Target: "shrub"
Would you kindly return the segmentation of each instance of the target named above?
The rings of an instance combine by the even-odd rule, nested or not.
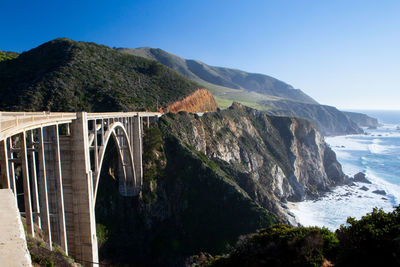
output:
[[[376,208],[370,213],[358,220],[350,217],[346,220],[349,226],[342,225],[335,233],[340,241],[340,249],[337,261],[337,265],[344,266],[400,266],[400,207],[398,207],[392,212],[386,213],[381,209]]]
[[[321,266],[327,259],[332,259],[336,253],[338,246],[338,240],[334,234],[326,228],[310,227],[293,227],[282,224],[276,224],[276,225],[263,229],[256,233],[243,238],[238,242],[235,248],[228,257],[217,258],[211,265],[214,266],[229,266],[233,265],[244,266]]]

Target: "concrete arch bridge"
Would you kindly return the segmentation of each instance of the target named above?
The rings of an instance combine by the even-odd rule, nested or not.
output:
[[[140,193],[143,181],[142,156],[142,145],[143,127],[158,119],[163,114],[152,112],[91,113],[6,112],[0,112],[0,157],[1,171],[0,182],[3,188],[10,188],[14,194],[16,202],[26,219],[27,233],[35,236],[34,224],[38,225],[44,232],[48,243],[52,246],[52,241],[64,249],[66,253],[85,265],[91,266],[98,262],[98,254],[94,208],[103,160],[109,140],[113,139],[117,147],[119,162],[119,193],[125,196],[134,196]],[[17,186],[17,178],[22,180],[22,188]]]

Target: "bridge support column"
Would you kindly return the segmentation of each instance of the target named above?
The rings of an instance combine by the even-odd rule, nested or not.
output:
[[[72,198],[67,201],[73,201],[74,240],[69,243],[74,255],[70,255],[85,266],[91,266],[98,261],[98,252],[96,230],[94,208],[93,179],[90,167],[90,159],[88,137],[88,128],[86,114],[84,111],[77,114],[77,119],[72,122],[71,126],[70,164],[72,167],[70,180],[72,184]]]
[[[0,160],[1,168],[0,185],[1,185],[3,189],[10,188],[11,188],[9,176],[8,156],[7,146],[7,142],[6,144],[7,139],[6,139],[0,142]]]
[[[44,176],[41,175],[46,175],[48,195],[47,194],[49,207],[51,232],[53,241],[61,246],[68,255],[68,246],[66,234],[65,211],[64,189],[63,180],[66,178],[62,176],[60,147],[59,140],[59,134],[58,125],[45,127],[43,133],[43,144],[46,156],[42,158],[45,160],[43,162],[41,158],[39,167],[44,169],[40,171],[41,180],[42,182]],[[42,185],[41,183],[42,191],[43,189]]]
[[[132,139],[133,139],[131,143],[132,144],[133,152],[135,167],[136,184],[135,187],[140,191],[141,191],[143,175],[142,158],[142,122],[140,117],[139,114],[133,118],[133,132]]]

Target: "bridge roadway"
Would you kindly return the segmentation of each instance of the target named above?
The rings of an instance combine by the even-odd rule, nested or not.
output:
[[[26,232],[35,237],[34,224],[41,228],[51,248],[53,242],[59,245],[66,253],[85,266],[95,266],[98,261],[96,226],[94,210],[102,164],[109,140],[113,139],[116,146],[119,161],[118,176],[118,186],[120,194],[128,197],[140,194],[143,181],[142,150],[143,124],[148,126],[163,114],[157,112],[75,113],[25,112],[0,112],[0,184],[2,188],[8,188],[13,192],[17,206],[22,214],[26,219]]]

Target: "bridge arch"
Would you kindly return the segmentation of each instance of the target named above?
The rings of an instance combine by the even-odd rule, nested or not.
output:
[[[94,203],[96,203],[96,200],[101,172],[101,171],[109,141],[111,137],[113,138],[117,147],[119,160],[122,165],[122,170],[125,186],[125,192],[119,192],[126,196],[135,194],[136,189],[137,185],[137,181],[136,177],[132,146],[127,132],[124,126],[121,122],[115,122],[110,124],[106,131],[104,135],[103,145],[99,148],[99,158],[98,169],[95,174],[94,185]]]
[[[140,192],[143,178],[142,157],[142,128],[146,118],[149,127],[150,118],[157,119],[163,114],[155,112],[79,113],[21,112],[0,112],[0,184],[13,191],[17,202],[22,202],[17,199],[16,181],[18,177],[22,177],[25,215],[28,234],[35,236],[34,222],[46,233],[45,238],[52,248],[52,243],[57,243],[65,252],[86,265],[92,265],[98,261],[98,254],[95,211],[96,196],[101,189],[100,178],[100,172],[107,155],[107,146],[111,148],[110,139],[116,148],[119,159],[118,170],[120,172],[118,182],[130,184],[135,196]],[[21,168],[21,176],[16,175],[17,168]],[[123,195],[119,187],[119,195]],[[125,194],[128,193],[125,186]]]

